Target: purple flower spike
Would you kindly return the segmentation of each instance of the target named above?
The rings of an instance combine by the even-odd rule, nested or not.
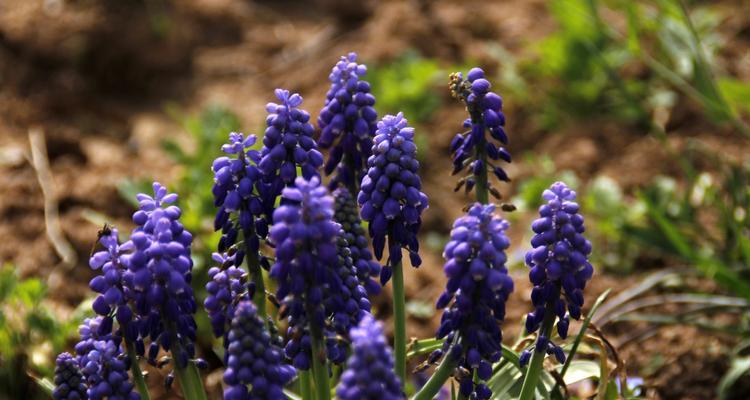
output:
[[[557,330],[560,337],[565,338],[568,332],[569,318],[579,319],[584,301],[583,290],[593,274],[593,268],[588,259],[592,249],[591,244],[583,235],[585,230],[583,217],[579,213],[579,206],[576,202],[576,193],[570,189],[562,182],[556,182],[542,194],[547,203],[539,208],[540,217],[531,224],[535,234],[531,240],[532,250],[526,253],[526,264],[530,268],[529,277],[534,286],[531,296],[535,311],[527,315],[526,328],[529,333],[538,330],[548,313],[553,313],[557,319]],[[540,332],[535,351],[544,351],[555,356],[561,364],[565,359],[565,355],[560,347],[548,340],[552,332]]]
[[[393,354],[384,337],[381,324],[369,314],[360,322],[359,326],[352,328],[351,333],[353,352],[347,363],[347,368],[342,374],[340,383],[336,391],[338,398],[342,400],[397,400],[406,399],[401,389],[401,383],[399,377],[393,372],[394,364]]]
[[[492,172],[498,180],[507,182],[511,180],[502,167],[498,163],[502,162],[511,163],[511,156],[504,146],[508,144],[508,139],[504,129],[505,117],[502,111],[502,98],[497,94],[490,91],[491,85],[485,77],[484,71],[479,68],[471,68],[465,80],[461,73],[455,73],[450,75],[450,87],[453,96],[461,100],[465,104],[470,117],[464,121],[465,132],[457,134],[451,143],[450,148],[453,154],[454,174],[468,169],[470,173],[459,180],[456,191],[465,185],[467,193],[475,186],[480,176],[485,176]],[[488,189],[493,196],[499,199],[501,194],[488,182]],[[493,140],[488,140],[485,134],[488,130]]]
[[[249,301],[245,300],[238,304],[232,316],[230,329],[227,335],[226,363],[227,367],[224,373],[224,381],[227,386],[224,392],[224,400],[277,399],[287,399],[283,392],[283,387],[294,378],[296,373],[292,366],[284,364],[279,338],[271,335],[266,327],[265,323],[257,313],[256,307]]]
[[[318,119],[318,125],[321,131],[319,146],[324,149],[330,149],[329,157],[324,168],[326,175],[336,172],[328,186],[333,190],[340,184],[355,191],[365,173],[366,162],[371,153],[372,141],[376,127],[377,114],[374,108],[375,98],[370,92],[370,84],[361,78],[366,72],[366,65],[357,64],[357,53],[350,53],[335,65],[329,77],[331,86],[326,96],[326,102]]]
[[[259,248],[259,240],[256,236],[265,237],[268,229],[268,222],[263,210],[268,206],[272,207],[276,196],[269,197],[262,189],[260,181],[261,174],[257,166],[261,159],[260,151],[252,149],[256,142],[255,134],[246,137],[241,133],[229,133],[229,143],[222,145],[222,151],[227,155],[216,158],[211,166],[214,174],[214,184],[212,188],[214,203],[218,210],[214,223],[214,229],[223,231],[218,247],[218,252],[225,252],[237,241],[238,233],[242,232],[248,241],[250,250],[257,252]],[[235,265],[240,266],[243,261],[242,257],[235,257]]]
[[[346,239],[351,254],[352,262],[356,269],[358,278],[360,283],[367,291],[371,296],[380,293],[381,287],[373,278],[379,276],[381,268],[380,264],[374,260],[372,253],[369,248],[369,242],[365,230],[362,226],[357,205],[354,199],[350,193],[346,188],[341,187],[334,191],[333,195],[335,199],[335,214],[334,219],[342,226],[344,238]]]
[[[131,361],[121,346],[121,337],[109,334],[103,335],[98,334],[102,318],[88,319],[80,326],[79,331],[81,340],[76,346],[76,361],[84,378],[87,390],[85,399],[95,400],[112,399],[116,398],[128,400],[138,400],[140,397],[129,378],[128,372]]]
[[[268,103],[265,108],[269,114],[266,120],[267,127],[264,134],[260,160],[258,167],[262,176],[262,184],[257,187],[263,201],[265,212],[269,219],[273,212],[276,197],[281,194],[284,186],[294,186],[298,166],[304,178],[308,180],[319,175],[318,170],[323,163],[323,158],[313,137],[314,129],[313,125],[309,122],[310,116],[308,112],[298,108],[302,103],[302,97],[298,94],[291,94],[288,90],[276,89],[275,94],[280,103]]]
[[[357,323],[371,309],[365,290],[359,283],[340,225],[333,221],[333,199],[317,177],[313,177],[310,181],[298,177],[295,187],[286,187],[283,192],[283,203],[274,213],[269,238],[276,248],[276,261],[270,271],[270,276],[278,281],[276,297],[282,302],[281,318],[288,318],[288,332],[285,353],[298,369],[309,369],[311,361],[310,325],[314,325],[325,335],[327,356],[333,363],[342,363],[346,358],[345,346],[337,337],[345,338],[351,326]]]
[[[134,299],[132,289],[126,284],[125,280],[130,274],[124,261],[127,257],[127,252],[133,249],[132,244],[119,245],[118,233],[117,229],[106,226],[99,234],[99,243],[104,249],[95,253],[90,257],[89,264],[93,269],[101,270],[101,275],[96,276],[90,281],[89,286],[93,291],[99,293],[93,304],[93,309],[97,314],[102,316],[101,334],[112,333],[113,324],[115,317],[119,325],[119,334],[129,341],[142,346],[142,341],[139,335],[138,328],[141,320],[134,313],[130,302]]]
[[[416,237],[421,224],[421,214],[428,206],[427,196],[421,192],[421,181],[418,174],[419,164],[416,158],[417,148],[413,140],[414,128],[407,126],[407,121],[400,112],[397,116],[387,115],[379,122],[372,150],[373,154],[368,159],[368,174],[363,178],[358,198],[362,219],[369,222],[369,231],[377,259],[382,259],[387,236],[389,247],[389,256],[385,266],[381,269],[381,283],[385,284],[390,278],[392,271],[392,266],[401,261],[401,248],[409,250],[412,265],[417,268],[421,263],[418,253],[419,245]]]
[[[54,400],[83,400],[87,398],[86,393],[86,388],[83,377],[77,362],[69,353],[66,352],[59,355],[56,360],[54,379],[55,387],[52,396]]]
[[[446,289],[437,302],[437,308],[445,308],[436,338],[445,338],[443,348],[437,351],[431,361],[435,362],[445,353],[449,357],[458,357],[458,365],[470,372],[460,379],[460,390],[462,395],[480,400],[489,399],[492,393],[485,382],[491,376],[492,365],[500,359],[502,352],[502,332],[500,327],[505,315],[505,304],[513,288],[513,282],[507,272],[505,251],[510,244],[505,232],[508,227],[508,222],[493,214],[495,206],[475,203],[464,216],[456,220],[451,231],[451,238],[444,250],[445,263],[444,271],[448,280]],[[474,371],[479,382],[473,381]],[[455,346],[460,337],[461,346]]]
[[[247,273],[241,268],[236,266],[235,258],[238,254],[225,254],[213,253],[213,259],[217,265],[209,269],[208,274],[209,280],[206,286],[207,296],[204,302],[204,307],[209,315],[214,335],[218,337],[223,337],[234,312],[234,305],[240,300],[247,300],[251,298],[254,289],[248,282]]]
[[[194,343],[196,336],[196,325],[193,315],[196,311],[196,302],[190,285],[192,268],[191,252],[192,236],[179,221],[181,210],[176,206],[171,204],[177,200],[177,194],[168,194],[166,188],[158,183],[154,183],[154,197],[139,193],[140,210],[134,213],[133,220],[137,226],[132,233],[129,241],[122,245],[133,252],[122,258],[129,269],[124,279],[134,299],[135,313],[142,322],[140,326],[140,333],[143,338],[150,338],[151,343],[147,358],[150,363],[155,364],[159,346],[168,352],[174,343],[181,353],[172,355],[178,364],[184,367],[194,355]]]

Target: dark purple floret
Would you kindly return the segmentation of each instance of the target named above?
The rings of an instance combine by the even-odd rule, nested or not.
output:
[[[119,325],[119,332],[125,339],[134,343],[141,342],[138,330],[138,316],[134,314],[130,302],[133,298],[133,292],[124,282],[124,278],[129,272],[123,260],[127,257],[126,252],[132,250],[132,243],[120,245],[118,238],[118,230],[106,226],[99,236],[99,243],[104,249],[95,253],[90,257],[89,264],[92,269],[101,269],[101,274],[92,279],[89,284],[90,288],[99,294],[93,302],[93,310],[102,317],[101,329],[109,331],[101,334],[111,333],[113,326],[113,318],[116,318]]]
[[[323,167],[327,176],[336,171],[328,187],[335,189],[339,184],[356,191],[365,173],[366,162],[371,153],[372,142],[376,127],[377,114],[374,108],[375,98],[370,92],[370,84],[362,79],[367,70],[365,65],[357,63],[357,53],[350,53],[335,65],[329,77],[331,87],[326,96],[326,102],[317,121],[321,132],[318,143],[321,148],[330,149],[329,158]]]
[[[224,373],[224,381],[227,386],[224,392],[224,400],[281,399],[288,398],[283,392],[284,386],[293,379],[296,373],[292,366],[284,364],[279,338],[269,333],[265,323],[258,314],[255,306],[248,299],[239,302],[232,316],[230,329],[227,335],[226,361],[227,367]]]
[[[313,137],[314,129],[313,125],[309,122],[310,116],[308,112],[299,108],[302,103],[302,98],[298,93],[290,94],[289,90],[276,89],[275,94],[281,104],[269,103],[265,107],[269,114],[266,119],[266,128],[263,139],[263,147],[261,151],[261,159],[258,166],[262,176],[262,183],[257,188],[263,201],[264,210],[269,220],[274,210],[276,197],[280,195],[284,186],[293,186],[297,175],[297,167],[301,170],[302,177],[308,180],[319,175],[318,170],[323,163],[323,158]]]
[[[376,258],[382,259],[387,237],[389,248],[389,257],[381,272],[381,283],[386,284],[392,273],[392,266],[400,262],[402,257],[401,252],[402,248],[409,251],[412,266],[417,267],[422,263],[418,254],[419,246],[417,234],[421,225],[421,214],[428,206],[427,196],[421,192],[421,181],[418,174],[419,164],[416,158],[417,148],[413,141],[414,129],[407,126],[407,121],[400,112],[397,116],[387,115],[379,122],[372,150],[373,154],[368,159],[368,174],[363,178],[357,202],[361,205],[361,218],[369,222],[369,230]]]
[[[86,393],[87,389],[84,383],[83,377],[77,362],[69,353],[65,352],[57,356],[54,377],[54,381],[55,387],[52,394],[53,399],[58,400],[83,400],[87,399]]]
[[[360,322],[359,326],[353,327],[350,334],[352,342],[353,353],[347,362],[347,367],[341,377],[336,393],[340,400],[396,400],[405,399],[399,377],[394,372],[394,360],[392,352],[385,339],[381,324],[369,314]]]
[[[225,254],[214,253],[212,257],[217,265],[210,268],[208,272],[209,281],[206,285],[207,295],[204,301],[204,307],[208,313],[214,335],[218,337],[223,337],[234,312],[234,306],[238,301],[252,298],[253,287],[248,282],[247,273],[241,268],[236,266],[235,260],[236,254]]]
[[[569,317],[579,319],[584,301],[583,292],[587,282],[592,277],[593,268],[588,259],[592,249],[591,244],[583,235],[585,230],[583,217],[579,213],[579,206],[575,201],[577,195],[562,182],[556,182],[542,194],[547,203],[539,208],[540,217],[531,224],[535,234],[531,240],[532,250],[526,253],[526,263],[530,269],[529,276],[533,286],[531,297],[535,310],[527,315],[526,330],[530,332],[538,331],[546,316],[553,318],[557,317],[557,331],[561,338],[566,338],[568,333]],[[551,332],[540,332],[535,348],[554,355],[561,364],[565,359],[565,355],[560,347],[550,341]]]
[[[139,193],[140,210],[134,213],[133,220],[137,226],[131,235],[130,241],[123,245],[134,249],[125,259],[129,271],[125,278],[126,285],[132,289],[135,302],[135,311],[142,322],[140,336],[150,338],[151,343],[148,353],[148,361],[155,364],[159,346],[169,352],[171,348],[180,349],[173,356],[180,367],[187,366],[188,359],[194,356],[194,343],[196,336],[196,324],[193,316],[196,311],[196,302],[190,284],[191,280],[192,262],[190,255],[192,236],[179,221],[181,211],[176,205],[169,205],[177,200],[177,194],[168,194],[166,187],[154,182],[154,197]]]
[[[456,191],[465,185],[467,193],[475,186],[480,176],[486,177],[490,171],[501,181],[511,181],[499,162],[511,163],[511,156],[504,146],[508,144],[508,139],[504,129],[505,117],[502,111],[502,98],[496,93],[489,91],[491,84],[485,77],[483,69],[473,68],[468,73],[465,80],[461,73],[455,73],[451,75],[450,88],[453,96],[464,102],[471,117],[464,121],[463,127],[468,130],[456,135],[450,145],[454,167],[453,174],[457,174],[462,171],[468,169],[470,174],[460,179]],[[499,192],[491,186],[488,181],[489,190],[496,198],[500,198]],[[488,140],[485,134],[488,130],[493,140]]]
[[[380,293],[381,287],[373,278],[379,276],[381,268],[380,264],[374,259],[369,247],[369,241],[365,230],[361,223],[358,208],[354,198],[346,188],[341,187],[335,190],[333,194],[335,201],[335,212],[334,219],[342,226],[344,239],[346,239],[351,255],[352,262],[356,269],[358,278],[360,283],[367,291],[371,296]]]
[[[344,261],[347,257],[340,241],[340,225],[333,221],[333,199],[317,177],[313,177],[310,182],[298,177],[295,186],[283,189],[283,203],[273,214],[273,225],[269,233],[269,238],[276,248],[276,261],[270,271],[270,276],[278,281],[276,297],[282,302],[281,318],[288,318],[288,331],[285,352],[298,369],[310,368],[310,330],[312,326],[326,338],[326,349],[329,360],[339,363],[345,360],[345,347],[337,340],[337,336],[346,335],[352,324],[356,324],[371,308],[365,290],[359,284],[349,256],[348,266]]]
[[[275,199],[266,198],[265,193],[258,189],[263,187],[260,181],[260,172],[257,166],[261,159],[260,151],[252,149],[256,141],[255,135],[249,135],[245,138],[243,133],[229,133],[229,142],[221,147],[226,156],[218,157],[213,163],[214,183],[212,190],[214,197],[214,203],[218,210],[214,223],[214,229],[223,231],[218,248],[219,252],[223,252],[230,248],[237,240],[239,232],[243,234],[249,245],[244,247],[258,253],[259,245],[259,240],[257,236],[265,237],[268,229],[268,222],[264,214],[264,204],[273,204]],[[235,258],[236,265],[240,266],[243,261],[243,253],[239,253],[240,257]]]
[[[436,337],[445,339],[444,346],[437,354],[434,361],[443,354],[458,358],[458,365],[470,372],[460,377],[460,392],[465,396],[482,400],[490,398],[491,392],[485,383],[491,375],[492,365],[500,359],[502,352],[502,332],[500,327],[505,315],[505,304],[514,287],[505,265],[507,259],[505,251],[510,244],[505,232],[509,223],[493,213],[496,206],[475,203],[464,216],[456,220],[451,231],[451,238],[444,250],[445,263],[444,271],[448,280],[446,289],[437,302],[437,308],[445,308]],[[477,382],[473,379],[475,371]]]

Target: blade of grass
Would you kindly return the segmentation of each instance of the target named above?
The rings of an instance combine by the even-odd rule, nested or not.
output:
[[[578,333],[575,338],[570,351],[560,372],[561,379],[563,379],[568,370],[573,359],[577,351],[581,341],[593,317],[599,308],[606,299],[611,291],[611,289],[608,289],[598,297],[584,320]],[[553,392],[558,390],[559,385],[556,383],[552,391]]]
[[[669,278],[682,272],[678,269],[669,269],[654,273],[645,278],[638,284],[622,292],[601,306],[600,309],[599,316],[604,316],[613,310],[623,305],[623,304],[647,291]],[[596,316],[592,316],[592,320],[596,325],[601,325],[600,321],[601,317]]]
[[[750,302],[742,298],[704,294],[667,294],[665,295],[656,295],[638,299],[625,303],[619,308],[611,312],[606,315],[602,315],[597,321],[597,326],[603,326],[612,321],[618,320],[622,316],[628,313],[644,308],[666,304],[685,304],[708,305],[715,307],[736,307],[741,308],[746,307],[750,307]]]

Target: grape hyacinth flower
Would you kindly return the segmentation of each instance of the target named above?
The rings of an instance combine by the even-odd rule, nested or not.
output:
[[[347,363],[347,368],[342,374],[340,383],[335,392],[340,400],[394,400],[405,399],[399,377],[393,372],[394,362],[393,355],[384,337],[381,324],[369,314],[360,322],[359,326],[352,328],[350,336],[352,341],[353,352]]]
[[[208,313],[214,335],[218,337],[223,337],[234,312],[234,306],[238,301],[251,299],[253,292],[252,282],[248,284],[247,272],[236,266],[235,259],[238,253],[230,254],[213,253],[212,258],[218,264],[208,270],[208,276],[209,280],[206,285],[207,295],[204,301],[204,307]]]
[[[120,334],[128,341],[142,346],[138,331],[138,322],[129,303],[133,293],[124,283],[124,276],[128,275],[127,266],[122,262],[126,251],[132,250],[132,243],[120,246],[117,229],[106,226],[99,233],[99,243],[104,249],[95,253],[90,257],[89,264],[92,269],[101,269],[101,275],[96,276],[90,281],[89,286],[93,291],[99,293],[93,303],[93,310],[102,317],[100,327],[103,331],[99,334],[111,333],[113,328],[113,315],[115,315],[119,326]]]
[[[140,396],[134,389],[134,385],[129,379],[128,372],[130,360],[127,356],[123,356],[123,351],[117,338],[109,338],[109,339],[92,341],[93,349],[79,357],[79,363],[88,387],[87,398],[91,400],[112,399],[139,400]]]
[[[511,155],[502,145],[508,145],[508,139],[504,129],[505,117],[502,111],[502,98],[497,94],[490,91],[491,85],[485,77],[484,71],[479,68],[471,68],[465,80],[461,73],[451,74],[449,87],[453,96],[464,102],[471,118],[464,120],[464,126],[468,131],[456,135],[452,141],[450,147],[453,157],[454,170],[452,174],[457,174],[467,168],[471,172],[461,179],[456,187],[456,192],[464,185],[468,194],[476,185],[477,202],[488,204],[487,191],[499,200],[500,194],[488,181],[487,176],[490,169],[499,180],[507,182],[511,181],[503,168],[495,163],[502,161],[511,163]],[[491,137],[500,145],[487,139],[485,133],[488,129]]]
[[[529,278],[533,285],[531,296],[535,310],[527,315],[526,330],[530,333],[541,329],[533,352],[553,354],[560,363],[564,363],[565,355],[562,348],[551,342],[551,330],[556,316],[558,319],[556,327],[560,337],[564,339],[568,335],[569,317],[579,319],[584,301],[583,290],[593,274],[593,268],[588,259],[592,249],[591,244],[584,236],[584,219],[579,213],[579,206],[576,202],[576,193],[570,189],[562,182],[556,182],[542,194],[547,203],[539,208],[540,217],[531,224],[535,234],[531,240],[532,250],[526,253],[526,264],[530,267]],[[522,361],[528,361],[531,354],[527,351],[522,356]]]
[[[268,217],[272,214],[275,200],[285,186],[293,186],[297,175],[297,166],[301,169],[302,177],[308,180],[319,175],[318,169],[323,163],[322,154],[318,151],[316,142],[313,138],[314,126],[309,122],[310,116],[308,112],[299,108],[303,100],[299,94],[291,94],[288,90],[276,89],[275,94],[281,104],[269,103],[265,107],[269,114],[266,120],[267,127],[264,134],[260,160],[258,167],[262,175],[262,183],[258,189],[263,195],[265,212]]]
[[[412,266],[417,267],[422,263],[418,254],[419,246],[417,234],[421,224],[421,214],[428,206],[427,196],[421,192],[421,181],[418,174],[419,164],[416,158],[417,148],[413,141],[414,128],[407,126],[407,121],[400,112],[396,115],[386,115],[378,124],[371,155],[368,159],[368,174],[363,178],[358,198],[362,218],[369,222],[369,231],[377,259],[381,260],[387,236],[389,247],[389,258],[381,270],[381,283],[385,284],[391,278],[393,266],[401,262],[401,248],[409,251]]]
[[[340,184],[355,193],[365,173],[366,162],[371,153],[372,142],[376,127],[377,114],[374,108],[375,98],[370,92],[370,84],[362,78],[367,70],[365,65],[357,63],[357,54],[352,52],[338,62],[333,68],[329,78],[331,86],[326,96],[326,101],[318,119],[318,123],[321,133],[318,143],[321,149],[330,149],[329,158],[324,167],[326,175],[336,172],[329,185],[332,191]]]
[[[513,283],[507,272],[505,251],[510,244],[505,232],[508,227],[508,222],[494,214],[495,206],[475,203],[464,216],[456,220],[451,231],[451,238],[444,250],[445,263],[444,269],[447,279],[446,289],[437,302],[437,309],[445,308],[436,337],[445,340],[443,347],[432,355],[431,361],[436,361],[444,354],[457,360],[457,365],[469,372],[459,377],[459,391],[464,396],[480,400],[489,399],[492,393],[485,383],[492,375],[492,365],[500,359],[502,352],[502,333],[500,327],[505,315],[505,304],[513,288]]]
[[[274,208],[276,195],[270,192],[270,186],[261,183],[261,173],[257,165],[261,160],[260,152],[251,148],[256,142],[256,135],[248,135],[246,139],[242,133],[229,133],[229,143],[222,145],[222,151],[228,155],[220,157],[213,162],[214,184],[212,189],[215,205],[218,209],[214,223],[214,229],[223,231],[217,250],[221,253],[228,251],[233,253],[232,260],[236,267],[241,267],[243,260],[247,257],[247,264],[253,284],[256,288],[253,299],[258,304],[260,316],[265,316],[265,289],[261,267],[269,264],[260,252],[260,239],[266,237],[268,230],[268,217],[264,211]],[[234,245],[241,232],[243,245],[240,250]]]
[[[154,197],[144,194],[137,195],[140,209],[133,214],[133,221],[137,226],[131,235],[128,247],[132,246],[133,252],[126,257],[129,273],[126,277],[135,297],[136,312],[143,322],[141,326],[141,336],[150,338],[151,342],[147,358],[150,363],[155,364],[160,345],[166,352],[174,348],[177,352],[172,354],[179,368],[186,368],[189,359],[194,356],[194,343],[196,336],[196,324],[193,316],[196,311],[196,302],[190,284],[191,280],[192,262],[190,255],[192,236],[179,221],[181,209],[174,205],[169,205],[177,200],[177,195],[168,193],[166,188],[158,183],[153,183]]]
[[[53,400],[83,400],[87,399],[86,388],[83,377],[76,360],[69,353],[65,352],[57,356],[54,377],[54,381],[55,387],[52,394]]]
[[[299,370],[310,369],[312,354],[320,354],[312,347],[326,339],[326,354],[332,362],[342,362],[345,357],[344,348],[336,343],[336,331],[348,332],[352,321],[356,323],[369,311],[370,305],[366,297],[366,291],[359,285],[351,265],[342,265],[339,241],[340,225],[333,221],[333,199],[316,176],[309,181],[299,177],[294,187],[285,188],[282,195],[284,202],[274,213],[269,238],[276,248],[276,261],[269,274],[278,282],[277,297],[282,303],[281,318],[288,318],[289,324],[285,353]]]
[[[232,315],[231,327],[227,335],[226,358],[227,367],[224,373],[224,381],[227,386],[224,393],[224,400],[277,399],[286,399],[282,388],[295,377],[295,368],[283,363],[283,357],[279,343],[280,339],[271,335],[265,325],[255,306],[248,299],[239,302]]]
[[[256,191],[256,184],[260,178],[260,172],[257,166],[261,159],[260,152],[251,148],[256,142],[256,135],[245,136],[241,133],[231,132],[229,136],[229,143],[222,145],[222,151],[228,155],[216,158],[211,166],[214,174],[214,184],[212,188],[214,199],[214,204],[218,209],[214,224],[214,230],[222,230],[222,237],[219,243],[219,252],[224,252],[237,240],[238,230],[249,233],[248,238],[250,249],[257,252],[259,248],[259,241],[255,234],[256,232],[263,238],[267,233],[268,223],[263,216],[265,198]],[[241,265],[244,257],[237,257],[235,261],[237,266]]]
[[[379,276],[381,268],[380,264],[374,260],[372,253],[369,248],[369,242],[364,227],[362,226],[357,205],[351,193],[345,187],[340,187],[333,192],[335,203],[334,207],[335,211],[334,217],[335,221],[342,225],[343,232],[343,237],[347,241],[351,254],[352,262],[355,267],[360,284],[365,288],[370,295],[375,295],[379,293],[381,289],[380,285],[372,279]]]

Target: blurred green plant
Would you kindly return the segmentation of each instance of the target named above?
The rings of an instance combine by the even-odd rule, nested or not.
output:
[[[390,63],[381,65],[377,65],[369,69],[367,77],[372,87],[372,92],[376,99],[376,105],[378,112],[382,115],[402,112],[413,123],[425,123],[441,105],[441,97],[435,94],[436,86],[443,86],[446,73],[435,60],[424,58],[414,51],[408,51]]]
[[[213,233],[213,219],[216,211],[213,202],[213,197],[210,189],[213,184],[213,174],[210,168],[214,159],[221,155],[221,147],[227,140],[228,132],[239,131],[239,118],[225,107],[212,105],[198,115],[185,115],[175,107],[167,107],[167,113],[180,124],[192,140],[183,143],[169,134],[162,142],[162,149],[176,164],[180,169],[177,177],[169,186],[172,191],[180,194],[179,202],[183,212],[181,219],[186,228],[195,235],[194,258],[199,267],[208,259],[218,240],[218,236]],[[135,195],[140,192],[151,192],[151,181],[124,181],[119,186],[120,195],[135,206]]]
[[[76,335],[77,327],[83,318],[83,312],[80,306],[70,319],[62,319],[59,312],[53,312],[45,300],[47,289],[44,283],[38,278],[20,279],[15,267],[9,263],[0,267],[0,398],[27,399],[45,398],[37,389],[31,376],[47,376],[52,374],[54,367],[54,356],[63,350],[70,339]]]
[[[646,217],[638,223],[626,225],[626,234],[639,242],[641,246],[653,249],[664,255],[677,259],[700,270],[705,275],[739,296],[750,299],[750,220],[747,215],[750,208],[750,162],[739,164],[720,160],[717,153],[713,161],[720,166],[717,172],[703,172],[691,178],[681,187],[671,178],[662,177],[638,193],[638,197],[645,207]],[[712,154],[703,154],[702,157],[708,157]]]
[[[750,84],[720,73],[713,58],[725,43],[717,30],[722,18],[707,5],[702,5],[690,10],[680,0],[658,0],[647,4],[623,0],[553,0],[548,3],[550,12],[558,27],[556,31],[531,47],[533,58],[506,63],[505,51],[495,46],[493,53],[503,64],[501,82],[512,91],[515,99],[533,103],[543,129],[549,129],[571,119],[613,118],[617,121],[637,124],[663,135],[663,122],[658,119],[676,104],[677,93],[683,94],[695,101],[710,119],[719,123],[728,123],[743,135],[750,137],[750,129],[740,118],[740,113],[750,113]],[[600,16],[605,12],[611,17],[620,18],[626,28],[621,32]]]

